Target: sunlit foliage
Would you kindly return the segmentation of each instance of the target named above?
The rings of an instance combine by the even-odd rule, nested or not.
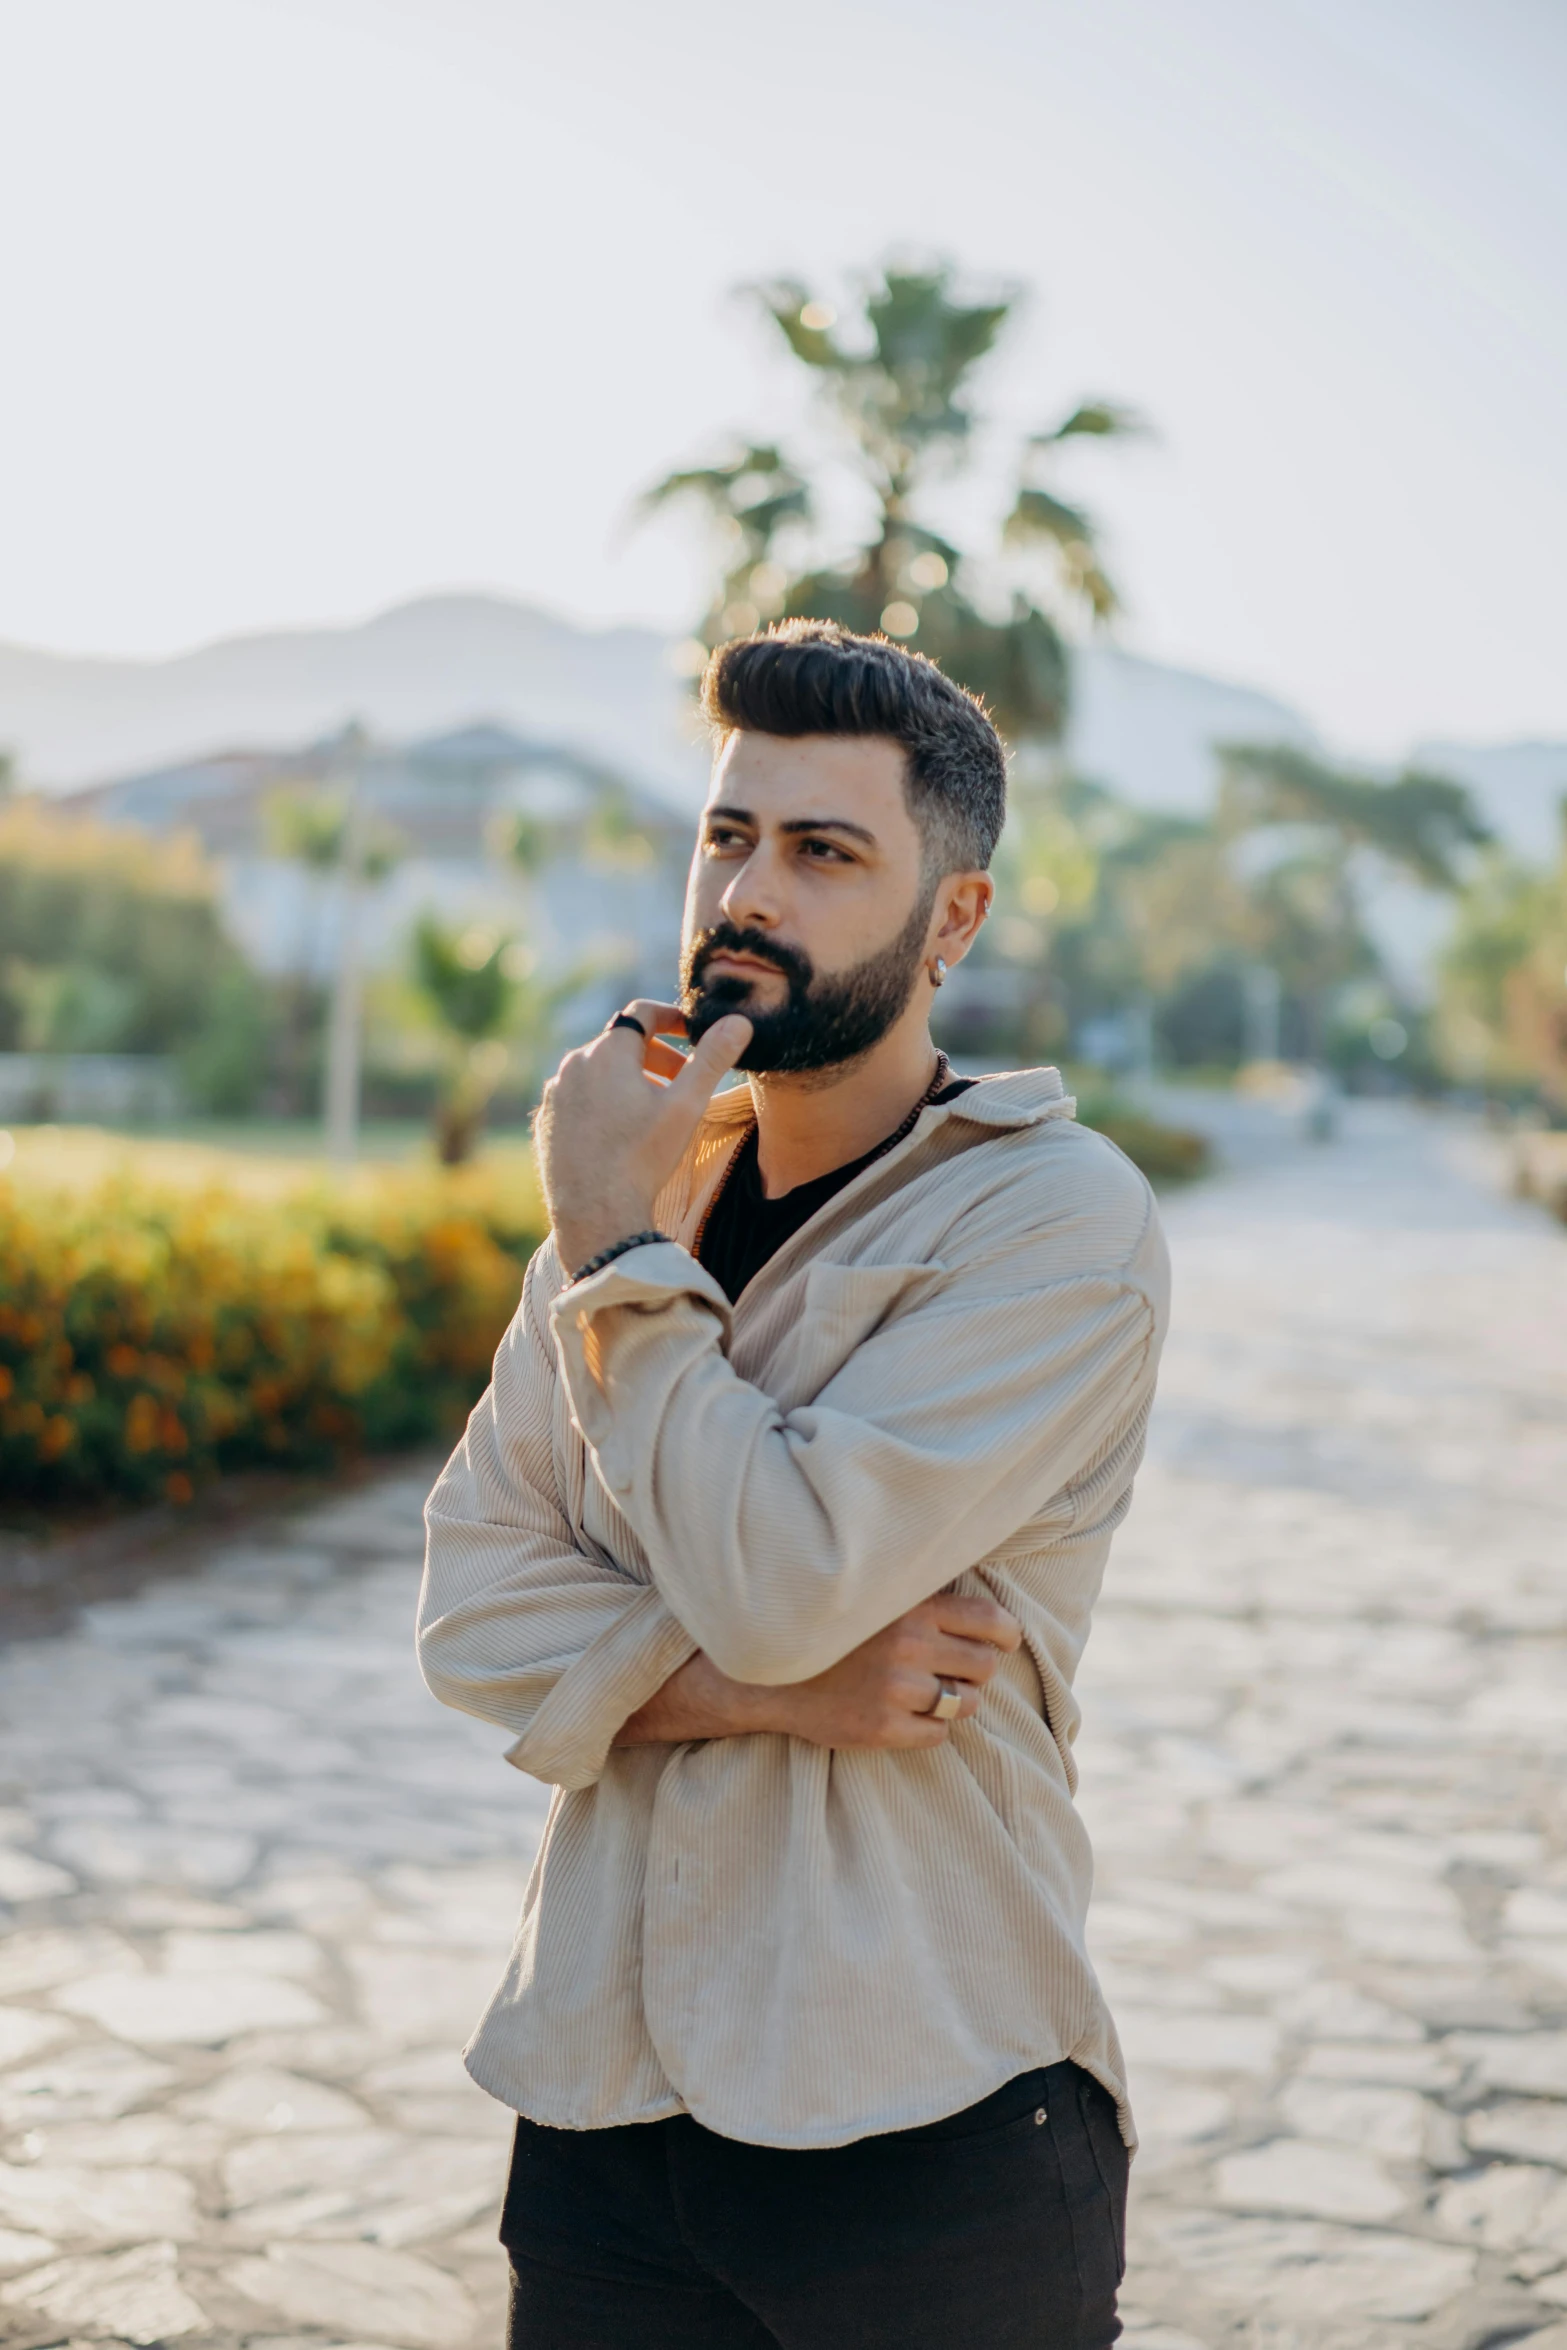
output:
[[[193,837],[162,839],[58,812],[35,797],[0,802],[0,1049],[47,1052],[167,1052],[191,1043],[210,1022],[215,990],[244,967],[222,928],[213,877]]]
[[[1532,867],[1499,851],[1486,858],[1463,897],[1441,975],[1440,1030],[1447,1057],[1457,1076],[1501,1096],[1537,1097],[1560,1119],[1567,1119],[1567,802],[1563,805],[1563,847],[1554,868]]]
[[[1043,476],[1071,441],[1123,436],[1138,428],[1130,412],[1105,400],[1079,402],[1055,425],[1028,437],[1016,457],[1011,505],[981,561],[931,525],[930,491],[973,462],[983,419],[975,403],[975,380],[1020,304],[1019,288],[970,298],[950,265],[888,267],[867,283],[846,315],[796,280],[778,280],[749,289],[798,364],[808,371],[855,482],[870,527],[855,545],[827,544],[828,501],[812,475],[821,472],[773,444],[749,443],[710,465],[679,469],[654,486],[645,505],[697,502],[713,528],[719,583],[693,643],[694,668],[709,647],[782,616],[829,618],[917,646],[984,699],[1011,740],[1054,738],[1063,724],[1070,681],[1059,619],[1072,611],[1107,620],[1118,606],[1089,515],[1054,494]]]
[[[422,1440],[448,1432],[483,1387],[494,1348],[515,1306],[523,1266],[543,1223],[527,1168],[505,1163],[459,1175],[387,1170],[342,1187],[313,1180],[270,1192],[213,1174],[201,1160],[181,1182],[166,1150],[146,1165],[126,1151],[115,1168],[83,1184],[24,1153],[0,1180],[0,1486],[11,1499],[45,1503],[107,1495],[185,1503],[211,1475],[240,1467],[324,1465],[365,1449]]]

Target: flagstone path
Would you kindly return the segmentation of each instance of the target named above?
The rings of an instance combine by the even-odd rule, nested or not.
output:
[[[1479,2350],[1529,2336],[1534,2350],[1567,2350],[1567,1233],[1486,1188],[1444,1127],[1389,1108],[1357,1108],[1334,1144],[1253,1151],[1241,1172],[1171,1202],[1178,1303],[1155,1438],[1084,1669],[1083,1800],[1101,1857],[1092,1939],[1124,2030],[1145,2144],[1134,2171],[1128,2350]],[[421,1690],[410,1652],[424,1464],[346,1500],[217,1544],[203,1573],[89,1609],[65,1635],[14,1642],[0,1665],[0,2342],[187,2344],[198,2350],[499,2350],[503,2276],[494,2235],[507,2117],[468,2083],[455,2053],[499,1970],[545,1797],[500,1760],[502,1735],[442,1711]]]

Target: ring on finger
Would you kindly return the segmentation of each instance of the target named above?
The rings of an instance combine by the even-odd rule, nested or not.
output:
[[[606,1026],[606,1033],[623,1028],[633,1030],[646,1040],[648,1032],[644,1024],[628,1011],[623,1010],[616,1013]]]
[[[961,1688],[956,1682],[945,1676],[937,1675],[937,1696],[928,1708],[924,1709],[927,1716],[939,1721],[948,1722],[958,1717],[961,1711],[963,1699]]]

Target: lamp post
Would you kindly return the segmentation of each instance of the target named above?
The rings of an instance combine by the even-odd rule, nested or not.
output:
[[[363,729],[355,723],[344,731],[338,757],[339,771],[346,771],[347,789],[340,871],[339,923],[329,1018],[325,1097],[327,1151],[331,1160],[341,1167],[351,1166],[356,1158],[359,1122],[361,1043],[361,972],[359,922],[363,884],[365,821],[363,770],[367,740]]]

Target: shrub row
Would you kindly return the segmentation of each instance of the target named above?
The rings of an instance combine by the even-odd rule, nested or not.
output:
[[[87,1184],[0,1176],[0,1498],[39,1506],[104,1497],[184,1502],[217,1473],[264,1464],[301,1468],[449,1434],[481,1391],[543,1223],[531,1181],[516,1159],[453,1172],[389,1170],[347,1186],[260,1190],[223,1178],[181,1182],[126,1162]],[[1156,1180],[1199,1173],[1208,1153],[1200,1138],[1162,1127],[1107,1099],[1082,1110]]]
[[[1154,1184],[1191,1180],[1208,1170],[1212,1155],[1208,1140],[1196,1131],[1165,1125],[1112,1096],[1079,1098],[1077,1114],[1080,1122],[1106,1134]]]
[[[534,1196],[510,1175],[484,1167],[452,1176],[390,1172],[358,1185],[266,1198],[217,1181],[193,1188],[123,1173],[81,1189],[0,1180],[0,1495],[42,1505],[104,1496],[185,1501],[215,1473],[262,1464],[302,1467],[449,1433],[481,1390],[540,1228]]]

